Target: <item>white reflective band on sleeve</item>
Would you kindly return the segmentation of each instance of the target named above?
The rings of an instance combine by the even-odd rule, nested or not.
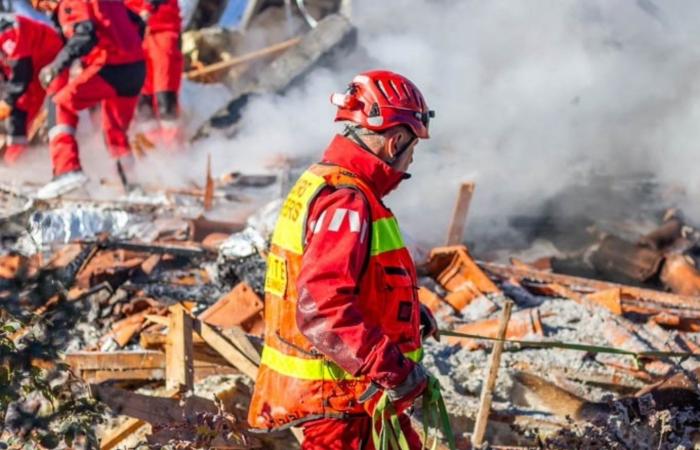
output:
[[[355,233],[360,231],[360,217],[358,212],[353,210],[349,210],[348,213],[349,220],[350,226],[350,230]]]
[[[344,208],[338,208],[335,212],[332,218],[330,225],[328,226],[328,230],[335,232],[339,231],[341,225],[346,214],[348,210]]]
[[[75,128],[71,126],[67,125],[60,124],[51,128],[48,133],[49,141],[53,140],[56,136],[63,134],[74,136],[76,132]]]
[[[325,219],[326,211],[323,211],[322,213],[315,224],[311,227],[313,231],[313,233],[318,233],[321,231],[323,223]]]

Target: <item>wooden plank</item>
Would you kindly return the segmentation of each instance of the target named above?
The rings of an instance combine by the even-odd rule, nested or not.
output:
[[[158,368],[163,368],[165,365],[165,356],[163,352],[155,351],[130,351],[98,352],[78,351],[65,354],[64,360],[73,368],[77,370],[96,370],[101,369],[118,370],[126,368],[139,368],[143,369]]]
[[[258,366],[240,350],[218,331],[211,326],[199,320],[194,319],[193,322],[195,332],[202,337],[203,340],[224,357],[227,361],[244,374],[254,380],[257,378]]]
[[[192,390],[194,381],[193,368],[193,335],[192,318],[182,305],[178,304],[170,308],[171,313],[169,317],[170,321],[168,337],[168,344],[166,347],[166,389],[172,389],[178,388],[188,391]]]
[[[106,432],[102,438],[100,444],[100,450],[110,450],[116,447],[126,438],[137,431],[147,423],[143,420],[135,417],[130,417],[127,421],[113,429]],[[95,395],[113,409],[115,404],[109,400],[112,395],[118,395],[123,392],[130,394],[130,392],[119,389],[105,387],[97,385],[90,385],[91,389]],[[173,398],[179,395],[180,390],[170,390],[163,393],[163,397]]]
[[[107,431],[102,438],[100,444],[100,450],[110,450],[114,448],[125,439],[140,429],[145,424],[141,419],[129,418],[122,424],[113,429]]]
[[[217,413],[218,409],[215,403],[211,400],[196,396],[189,396],[182,401],[176,399],[180,394],[179,390],[166,390],[162,396],[152,396],[134,393],[124,389],[100,385],[91,385],[91,389],[98,399],[107,405],[115,414],[124,415],[142,420],[152,424],[164,424],[177,423],[188,420],[194,420],[198,412],[206,412]]]
[[[145,314],[145,319],[151,322],[161,325],[165,326],[169,326],[170,324],[169,318],[167,316],[163,316],[151,314]]]
[[[187,78],[191,80],[207,75],[228,70],[235,66],[279,53],[280,53],[296,45],[301,42],[301,38],[297,37],[282,42],[265,48],[260,50],[254,51],[241,56],[224,61],[218,62],[204,67],[200,69],[195,69],[190,71],[185,74]]]
[[[141,380],[149,380],[154,381],[161,380],[165,380],[165,366],[158,368],[144,369],[136,368],[132,368],[120,370],[96,369],[89,369],[80,371],[79,375],[86,383],[100,383],[106,381],[111,381],[122,380],[126,381]],[[241,372],[231,366],[219,355],[214,356],[199,355],[195,352],[194,369],[194,377],[195,381],[202,379],[209,375],[218,374],[236,374]]]
[[[240,351],[252,362],[258,367],[260,364],[260,353],[252,343],[249,337],[242,328],[238,326],[234,326],[226,329],[221,330],[221,333]]]
[[[214,194],[214,181],[211,174],[211,155],[212,154],[208,153],[207,158],[207,163],[205,181],[205,187],[203,199],[204,210],[207,211],[211,210],[213,206]]]
[[[165,368],[140,369],[136,368],[130,368],[132,369],[120,370],[90,369],[81,371],[79,375],[85,382],[92,383],[100,383],[106,381],[114,381],[121,380],[125,381],[134,380],[149,380],[156,381],[165,379]]]
[[[461,244],[464,232],[465,225],[469,208],[473,195],[475,187],[475,182],[463,182],[460,187],[457,199],[454,208],[450,224],[448,230],[446,245],[448,246]]]
[[[480,448],[483,442],[491,406],[493,391],[495,386],[500,365],[501,355],[503,350],[504,344],[503,340],[505,336],[513,305],[512,301],[507,301],[504,306],[499,326],[498,335],[499,341],[495,342],[492,352],[490,356],[488,376],[481,392],[480,405],[472,437],[472,445],[477,448]]]

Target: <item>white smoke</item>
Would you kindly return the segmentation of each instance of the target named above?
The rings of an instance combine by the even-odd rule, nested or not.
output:
[[[585,181],[592,170],[621,176],[641,172],[653,172],[660,180],[682,186],[691,200],[700,190],[700,181],[695,175],[700,134],[700,37],[700,3],[689,0],[670,0],[654,3],[650,0],[535,0],[519,2],[504,0],[354,0],[352,19],[359,29],[359,47],[332,68],[317,68],[300,84],[284,94],[254,98],[244,109],[239,132],[232,140],[213,139],[197,143],[180,161],[168,160],[167,173],[203,172],[207,153],[212,153],[215,173],[236,170],[256,171],[275,154],[319,156],[338,128],[332,121],[334,107],[327,101],[331,92],[341,92],[355,73],[381,67],[405,74],[419,86],[437,115],[431,127],[431,140],[420,143],[411,172],[415,175],[386,201],[396,210],[405,231],[434,245],[443,240],[459,182],[472,179],[477,185],[466,236],[471,239],[485,231],[507,228],[508,217],[537,209],[564,188]],[[699,221],[700,208],[689,200],[685,212]]]
[[[319,155],[336,128],[332,125],[333,107],[327,103],[328,93],[342,90],[355,72],[382,67],[405,74],[422,89],[429,103],[438,113],[431,128],[432,140],[420,144],[412,171],[415,176],[387,200],[397,211],[407,232],[435,244],[443,239],[458,184],[466,179],[478,182],[469,221],[503,230],[509,217],[534,210],[565,187],[584,181],[591,169],[619,175],[650,171],[666,181],[682,185],[691,195],[700,191],[700,183],[694,175],[700,106],[697,95],[700,66],[700,4],[688,0],[663,2],[608,0],[533,0],[528,2],[447,0],[361,0],[353,2],[353,21],[359,28],[360,48],[332,71],[319,69],[288,94],[255,100],[245,111],[242,133],[229,144],[233,164],[237,154],[263,156],[274,152]],[[691,203],[685,206],[698,218],[700,210]]]

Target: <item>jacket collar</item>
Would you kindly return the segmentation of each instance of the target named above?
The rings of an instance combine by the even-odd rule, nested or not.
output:
[[[336,135],[324,153],[321,162],[334,164],[348,170],[356,175],[373,188],[375,192],[379,197],[383,197],[396,188],[402,179],[406,177],[404,173],[397,171],[387,164],[377,156],[365,150],[350,139],[340,135]]]

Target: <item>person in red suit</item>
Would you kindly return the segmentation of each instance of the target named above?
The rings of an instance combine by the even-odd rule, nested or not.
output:
[[[181,20],[178,0],[126,0],[127,7],[141,16],[147,23],[143,46],[146,60],[146,77],[139,104],[139,110],[148,123],[146,133],[149,139],[169,147],[177,146],[181,139],[181,127],[179,121],[179,93],[184,65],[184,60],[180,46]]]
[[[54,59],[64,44],[58,33],[48,25],[20,15],[7,15],[0,18],[0,69],[5,79],[5,87],[0,104],[0,120],[6,121],[7,143],[3,159],[7,165],[13,165],[26,150],[29,130],[44,102],[46,92],[38,80],[39,71]]]
[[[143,21],[120,1],[105,0],[31,0],[37,10],[51,13],[65,40],[65,45],[53,61],[41,70],[39,78],[51,97],[53,109],[49,115],[50,122],[49,139],[54,179],[35,194],[39,198],[52,198],[73,190],[86,182],[87,178],[82,170],[75,133],[77,128],[79,111],[99,105],[102,111],[102,126],[106,145],[122,183],[126,184],[126,176],[133,164],[133,157],[127,134],[145,77],[145,65],[142,47]],[[76,59],[81,61],[82,69],[78,75],[66,82],[61,81]]]
[[[334,137],[321,158],[301,175],[283,204],[270,243],[265,284],[265,340],[248,416],[248,424],[259,431],[278,431],[294,426],[303,428],[302,450],[378,450],[373,444],[374,418],[383,414],[380,404],[387,401],[396,413],[396,428],[400,428],[408,450],[424,448],[405,411],[426,392],[431,378],[421,363],[423,339],[437,334],[437,324],[430,311],[418,302],[416,267],[404,241],[396,218],[381,200],[407,178],[417,142],[429,138],[429,121],[434,115],[418,88],[407,78],[391,71],[375,70],[356,75],[345,94],[333,94],[332,101],[337,107],[336,120],[347,124],[344,133]]]

